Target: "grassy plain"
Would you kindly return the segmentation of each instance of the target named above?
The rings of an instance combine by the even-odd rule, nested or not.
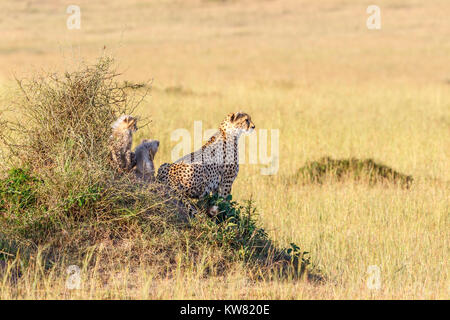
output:
[[[172,278],[160,278],[147,264],[133,270],[115,261],[101,262],[115,265],[118,274],[112,274],[107,283],[93,270],[83,273],[82,289],[67,291],[65,270],[44,271],[38,260],[15,285],[1,284],[0,298],[92,298],[305,299],[448,299],[450,284],[449,263],[450,195],[450,25],[448,1],[385,0],[376,2],[381,7],[382,30],[367,30],[366,25],[368,2],[343,0],[305,1],[294,0],[252,1],[143,1],[139,0],[77,1],[82,13],[81,30],[67,30],[65,9],[72,1],[27,1],[3,0],[0,5],[0,92],[7,97],[14,85],[13,76],[24,77],[43,70],[69,70],[106,52],[115,56],[123,79],[138,83],[152,78],[152,90],[139,109],[140,115],[152,118],[152,124],[136,133],[135,143],[146,137],[161,140],[156,166],[171,160],[171,151],[178,142],[170,139],[171,133],[180,127],[193,132],[194,120],[201,120],[204,129],[215,128],[227,113],[241,109],[251,114],[257,129],[279,129],[279,171],[274,175],[261,175],[261,164],[243,164],[232,190],[234,200],[254,199],[263,225],[273,240],[282,245],[294,242],[310,253],[312,261],[328,278],[321,285],[300,281],[250,281],[236,268],[223,277],[204,277],[196,268],[178,273]],[[293,183],[291,178],[302,165],[325,156],[340,158],[372,158],[414,178],[411,189],[349,181],[325,183],[321,185]],[[381,269],[381,289],[375,290],[367,288],[368,268],[373,264]]]

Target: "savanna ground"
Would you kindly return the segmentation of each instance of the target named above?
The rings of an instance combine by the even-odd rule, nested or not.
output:
[[[171,160],[171,151],[177,143],[169,138],[175,129],[185,128],[192,132],[194,120],[202,120],[204,129],[215,128],[227,113],[242,109],[250,114],[258,129],[279,129],[279,171],[274,175],[261,175],[261,164],[243,164],[232,190],[233,200],[242,201],[252,198],[258,210],[260,223],[276,243],[285,246],[293,242],[310,253],[311,261],[327,278],[322,284],[311,283],[306,280],[254,280],[246,277],[238,263],[221,276],[206,276],[196,267],[175,271],[171,277],[160,276],[144,263],[137,267],[122,266],[120,258],[106,262],[116,269],[107,283],[95,272],[102,269],[101,261],[83,274],[81,290],[68,290],[65,285],[67,275],[64,269],[47,272],[37,262],[15,283],[1,282],[0,298],[99,298],[294,299],[449,299],[450,91],[450,18],[450,4],[447,0],[423,1],[375,1],[381,8],[382,30],[367,30],[366,25],[368,1],[151,1],[76,1],[82,10],[81,30],[67,30],[65,9],[72,1],[29,1],[3,0],[0,5],[0,80],[2,97],[9,97],[15,84],[12,76],[25,77],[41,71],[74,69],[83,59],[91,61],[106,51],[114,55],[123,79],[137,83],[153,78],[151,93],[136,112],[152,119],[152,124],[136,132],[135,143],[146,137],[160,140],[161,146],[156,158],[156,167]],[[410,189],[387,184],[370,185],[361,181],[327,181],[321,184],[292,182],[296,171],[306,163],[327,156],[338,158],[371,158],[415,179]],[[367,287],[370,265],[379,266],[381,273],[381,289],[375,290]]]

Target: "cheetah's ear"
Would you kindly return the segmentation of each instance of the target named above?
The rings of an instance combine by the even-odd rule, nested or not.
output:
[[[132,126],[136,125],[137,121],[137,119],[133,117],[128,117],[126,121],[128,125],[128,127],[132,127]]]
[[[245,115],[242,111],[237,111],[239,112],[234,113],[232,119],[232,121],[240,119],[241,117]]]
[[[152,156],[154,157],[158,150],[159,146],[159,142],[158,140],[154,140],[153,143],[151,153],[152,151]]]
[[[235,117],[235,114],[233,113],[229,113],[231,114],[228,114],[227,118],[231,121],[234,121]]]

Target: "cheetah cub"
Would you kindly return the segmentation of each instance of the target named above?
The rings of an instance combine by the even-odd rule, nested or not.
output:
[[[112,134],[110,137],[110,147],[111,157],[112,163],[115,169],[119,172],[130,172],[136,164],[135,154],[131,150],[133,133],[137,131],[137,118],[130,115],[121,115],[112,125]]]
[[[170,186],[170,188],[181,192],[185,195],[192,198],[198,198],[203,197],[211,193],[216,193],[225,198],[230,194],[232,185],[239,171],[238,148],[238,141],[241,134],[250,134],[255,128],[250,116],[243,112],[236,112],[228,115],[220,125],[219,130],[198,150],[181,158],[172,164],[166,163],[159,168],[157,176],[157,180]]]
[[[138,178],[146,182],[154,181],[155,166],[154,168],[154,158],[158,150],[159,145],[159,141],[155,140],[150,140],[144,139],[140,145],[136,147],[134,152],[136,161],[136,166],[135,171],[137,178]]]

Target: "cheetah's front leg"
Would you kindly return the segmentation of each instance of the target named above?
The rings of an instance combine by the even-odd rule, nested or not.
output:
[[[218,193],[220,197],[226,198],[231,193],[232,185],[234,181],[237,176],[238,171],[238,167],[230,167],[232,168],[227,168],[222,176],[222,178],[219,187],[219,191]]]
[[[125,167],[126,165],[125,170],[128,171],[132,170],[136,165],[136,158],[135,153],[131,151],[127,151],[125,155],[125,163],[126,161]]]

